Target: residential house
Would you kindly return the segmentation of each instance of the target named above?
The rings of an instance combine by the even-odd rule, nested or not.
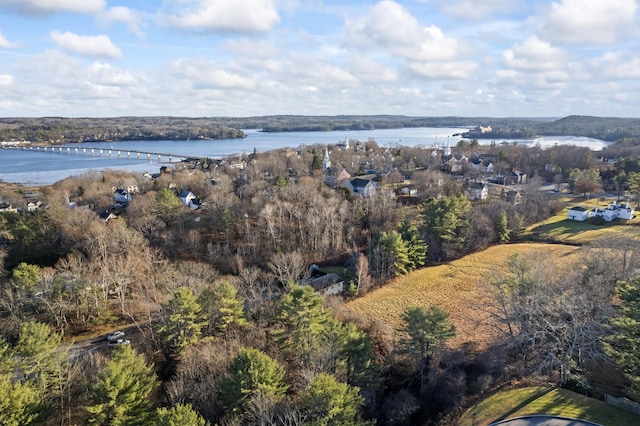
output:
[[[98,215],[101,220],[108,223],[110,220],[117,219],[118,216],[112,212],[108,211],[103,211]]]
[[[349,186],[344,183],[348,183],[352,177],[345,169],[341,169],[343,170],[336,176],[332,175],[325,178],[325,184],[330,187],[334,188],[338,185],[341,185],[347,187]]]
[[[115,201],[120,203],[127,204],[132,201],[133,195],[132,197],[132,193],[125,189],[117,188],[119,189],[115,189],[114,194],[113,196]]]
[[[488,187],[486,183],[482,182],[476,182],[471,182],[467,188],[465,192],[466,196],[469,200],[485,200],[488,196]]]
[[[513,172],[509,174],[504,177],[504,184],[507,185],[513,185],[526,184],[527,180],[527,175],[524,173],[520,171],[514,170]]]
[[[31,212],[33,212],[39,209],[42,204],[42,202],[38,200],[34,199],[28,199],[26,205],[26,211]]]
[[[348,150],[350,149],[349,138],[347,137],[346,136],[344,142],[340,142],[336,144],[336,148],[340,149],[341,150]]]
[[[453,157],[449,158],[447,161],[443,162],[440,167],[442,171],[454,174],[462,174],[464,165],[468,163],[467,158],[463,156],[459,158]]]
[[[591,212],[591,216],[599,216],[603,217],[605,221],[609,222],[618,219],[629,220],[634,217],[634,209],[630,207],[628,203],[624,204],[626,205],[614,203],[610,204],[604,209],[594,208]]]
[[[342,293],[344,290],[344,282],[340,276],[334,273],[330,273],[325,275],[319,276],[315,278],[311,278],[305,282],[312,287],[317,294],[322,295],[336,295]]]
[[[416,197],[418,196],[418,192],[416,188],[412,186],[405,186],[400,191],[402,195],[408,195],[406,196]]]
[[[582,221],[587,220],[590,216],[590,212],[587,208],[580,206],[575,206],[568,209],[567,213],[567,217],[569,220]]]
[[[185,190],[180,193],[179,197],[183,205],[187,206],[191,209],[195,210],[201,208],[201,200],[199,200],[195,194],[190,191]]]
[[[12,206],[12,205],[5,202],[1,202],[0,205],[0,212],[17,212],[17,209]]]
[[[370,197],[374,195],[378,187],[378,182],[374,179],[378,179],[376,175],[364,175],[355,177],[349,180],[343,181],[343,185],[347,188],[353,193],[365,197]]]
[[[513,205],[515,205],[520,204],[522,200],[522,196],[520,192],[515,190],[511,190],[506,193],[505,197],[505,201]]]

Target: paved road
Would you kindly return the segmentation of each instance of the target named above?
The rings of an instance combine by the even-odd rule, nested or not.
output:
[[[587,421],[554,416],[525,416],[517,418],[505,420],[495,423],[493,423],[489,426],[600,426],[599,424]]]

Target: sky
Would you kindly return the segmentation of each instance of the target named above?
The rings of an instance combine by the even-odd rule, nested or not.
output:
[[[407,1],[291,0],[0,0],[0,117],[46,116],[93,117],[170,115],[198,117],[213,116],[241,117],[279,114],[326,115],[394,114],[420,116],[562,117],[573,114],[601,116],[640,117],[640,54],[639,0],[411,0]]]

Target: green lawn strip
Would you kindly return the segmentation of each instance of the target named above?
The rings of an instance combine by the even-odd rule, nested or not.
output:
[[[325,266],[318,268],[321,269],[319,270],[328,274],[332,273],[336,273],[338,275],[343,279],[345,279],[344,273],[344,269],[346,269],[342,266]]]
[[[608,405],[602,401],[591,398],[563,389],[536,386],[509,390],[495,393],[477,404],[466,412],[457,425],[462,426],[470,426],[474,424],[474,412],[475,414],[475,424],[479,426],[506,419],[528,415],[540,414],[553,415],[586,420],[608,426],[635,425],[640,424],[640,417]]]
[[[566,208],[564,210],[540,223],[531,226],[525,230],[523,236],[533,238],[535,237],[553,240],[559,242],[585,244],[605,235],[612,236],[619,232],[619,234],[632,232],[637,234],[640,230],[635,226],[629,226],[640,223],[640,219],[637,217],[629,221],[623,221],[616,220],[600,225],[594,225],[587,221],[581,222],[567,219]]]

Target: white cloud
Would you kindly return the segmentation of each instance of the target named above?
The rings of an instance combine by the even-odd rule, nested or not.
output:
[[[121,50],[115,46],[107,35],[88,36],[67,32],[62,33],[54,29],[50,34],[53,41],[61,48],[67,51],[87,56],[117,58],[122,56]]]
[[[14,47],[14,44],[9,42],[3,35],[1,31],[0,33],[0,49],[8,49]]]
[[[116,6],[105,10],[98,14],[97,19],[100,24],[104,26],[108,26],[119,23],[125,24],[129,30],[141,38],[145,37],[142,29],[145,25],[144,20],[144,16],[141,12],[122,6]]]
[[[222,44],[226,49],[235,55],[264,59],[265,61],[271,58],[281,56],[281,52],[277,47],[267,40],[244,38],[231,38],[224,41]]]
[[[95,62],[88,68],[89,74],[88,79],[93,83],[103,86],[130,86],[136,83],[136,78],[129,71],[116,68],[107,63]]]
[[[548,12],[544,18],[544,22],[539,29],[539,34],[546,39],[558,42],[576,43],[606,44],[616,41],[631,29],[635,28],[635,15],[637,11],[637,5],[635,0],[563,0],[559,3],[553,2]]]
[[[458,54],[459,46],[457,40],[444,36],[440,28],[434,25],[422,26],[414,16],[403,6],[391,0],[383,0],[374,6],[364,17],[351,22],[347,21],[347,32],[350,39],[361,45],[381,47],[386,49],[393,54],[409,60],[427,61],[432,60],[446,60],[454,58]]]
[[[458,18],[477,20],[488,18],[500,14],[507,14],[524,8],[526,3],[522,0],[430,0],[426,0],[427,3],[434,3],[444,14]]]
[[[9,74],[0,74],[0,87],[4,87],[9,86],[13,83],[13,76]]]
[[[213,62],[202,60],[197,60],[186,58],[182,58],[171,63],[172,74],[176,77],[184,82],[189,82],[192,87],[199,89],[251,89],[255,87],[255,83],[252,80],[220,68]]]
[[[334,87],[342,88],[348,85],[352,85],[357,81],[349,71],[335,64],[323,57],[311,54],[293,53],[289,59],[289,62],[282,73],[276,77],[286,83],[289,79],[324,88]]]
[[[503,52],[503,56],[508,67],[520,70],[532,71],[549,70],[560,68],[566,63],[566,53],[561,49],[553,46],[549,43],[540,39],[535,36],[531,36],[521,43],[517,43],[510,49]]]
[[[410,65],[410,69],[420,76],[426,77],[432,79],[466,79],[470,77],[477,68],[477,64],[469,61],[457,61],[440,63],[436,62],[426,62],[414,63]]]
[[[586,66],[591,73],[593,78],[600,79],[625,80],[635,80],[640,79],[640,59],[635,54],[628,52],[618,52],[608,51],[599,57],[590,59],[587,63]]]
[[[0,109],[4,114],[41,116],[49,114],[65,116],[104,116],[141,114],[153,101],[164,102],[164,107],[155,108],[156,115],[169,104],[169,99],[165,99],[162,92],[155,87],[156,93],[151,96],[149,81],[142,75],[128,75],[129,72],[101,62],[86,64],[82,58],[68,55],[58,49],[52,49],[37,55],[22,56],[11,66],[12,79],[10,88],[4,92],[11,93],[10,101],[15,101],[10,109]],[[174,96],[173,91],[165,90]]]
[[[267,32],[280,22],[280,18],[275,0],[237,0],[233,1],[223,0],[165,0],[160,17],[162,22],[172,27],[180,29],[201,31],[260,32]]]
[[[58,12],[68,12],[92,14],[101,11],[105,6],[105,0],[0,0],[0,7],[5,6],[19,13],[29,15],[46,15]]]
[[[396,72],[382,64],[356,53],[350,60],[349,72],[359,80],[367,84],[376,83],[391,83],[398,80],[398,75]]]

